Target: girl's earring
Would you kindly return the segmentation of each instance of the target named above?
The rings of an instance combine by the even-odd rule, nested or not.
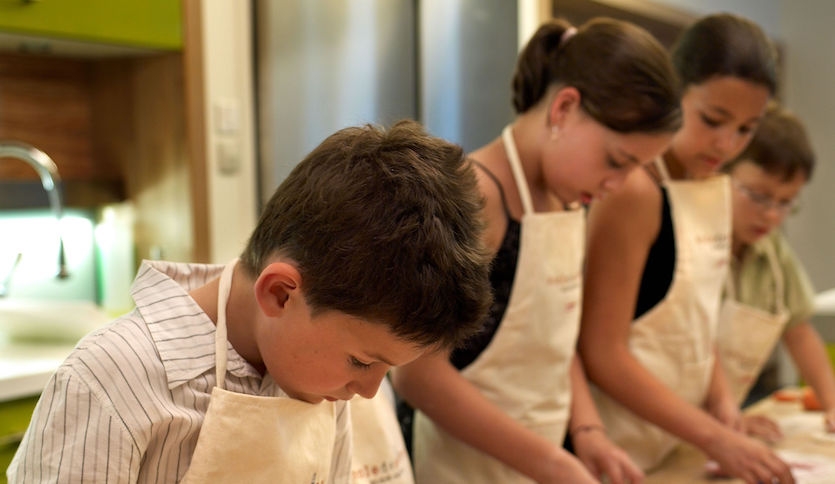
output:
[[[552,125],[551,127],[550,140],[556,140],[558,136],[559,130],[557,125]]]

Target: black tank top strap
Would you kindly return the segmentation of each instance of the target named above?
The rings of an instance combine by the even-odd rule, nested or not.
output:
[[[480,169],[494,182],[497,187],[499,191],[500,197],[505,214],[508,220],[512,219],[510,213],[508,206],[505,193],[501,184],[497,177],[486,167],[482,164],[476,160],[470,159],[471,162]]]
[[[519,251],[521,232],[521,223],[511,217],[504,198],[504,194],[496,177],[481,165],[475,162],[499,187],[508,221],[506,230],[499,248],[492,261],[490,271],[490,280],[493,293],[493,303],[480,331],[469,338],[453,350],[450,357],[450,361],[457,369],[462,370],[475,361],[488,346],[497,332],[509,303],[510,295],[516,273]]]
[[[649,251],[642,275],[634,315],[635,320],[647,312],[664,299],[672,283],[676,264],[676,249],[674,229],[668,191],[662,186],[661,191],[662,196],[661,213],[661,223],[658,235]]]

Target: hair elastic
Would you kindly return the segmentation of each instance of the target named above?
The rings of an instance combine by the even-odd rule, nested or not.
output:
[[[564,31],[560,38],[560,45],[564,44],[572,37],[577,33],[577,29],[574,27],[570,27]]]

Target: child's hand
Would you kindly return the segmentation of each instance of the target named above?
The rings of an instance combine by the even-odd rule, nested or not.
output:
[[[743,421],[744,429],[747,435],[755,437],[772,444],[778,442],[783,436],[781,431],[776,422],[763,415],[751,415],[743,417]]]
[[[835,433],[835,408],[825,411],[824,418],[825,430],[831,433]]]
[[[763,443],[738,432],[729,429],[725,430],[703,449],[709,457],[717,462],[722,472],[728,475],[742,479],[746,484],[778,482],[782,484],[794,484],[794,480],[788,465],[783,461]]]
[[[572,437],[573,446],[578,457],[595,477],[602,479],[605,474],[608,483],[615,484],[638,484],[644,481],[644,475],[642,471],[631,459],[627,453],[613,443],[606,435],[603,428],[574,433]]]
[[[575,456],[571,454],[561,447],[554,447],[553,458],[541,463],[541,467],[537,471],[535,481],[539,484],[558,484],[562,483],[581,484],[598,484],[598,481]]]
[[[725,398],[708,405],[707,410],[711,415],[723,424],[735,430],[740,431],[744,431],[744,422],[738,405],[730,398]]]
[[[801,401],[805,410],[810,411],[816,411],[823,410],[823,407],[816,393],[812,387],[807,386],[802,388],[801,395]]]

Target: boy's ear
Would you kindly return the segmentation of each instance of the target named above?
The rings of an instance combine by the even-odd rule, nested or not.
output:
[[[298,290],[301,285],[301,276],[297,269],[289,263],[277,262],[268,265],[261,272],[254,284],[254,293],[256,301],[264,314],[271,317],[280,315],[291,295]]]
[[[575,87],[567,86],[559,89],[553,99],[550,106],[548,115],[549,117],[549,127],[556,127],[561,128],[568,113],[572,111],[575,107],[579,106],[581,99],[581,94]]]

